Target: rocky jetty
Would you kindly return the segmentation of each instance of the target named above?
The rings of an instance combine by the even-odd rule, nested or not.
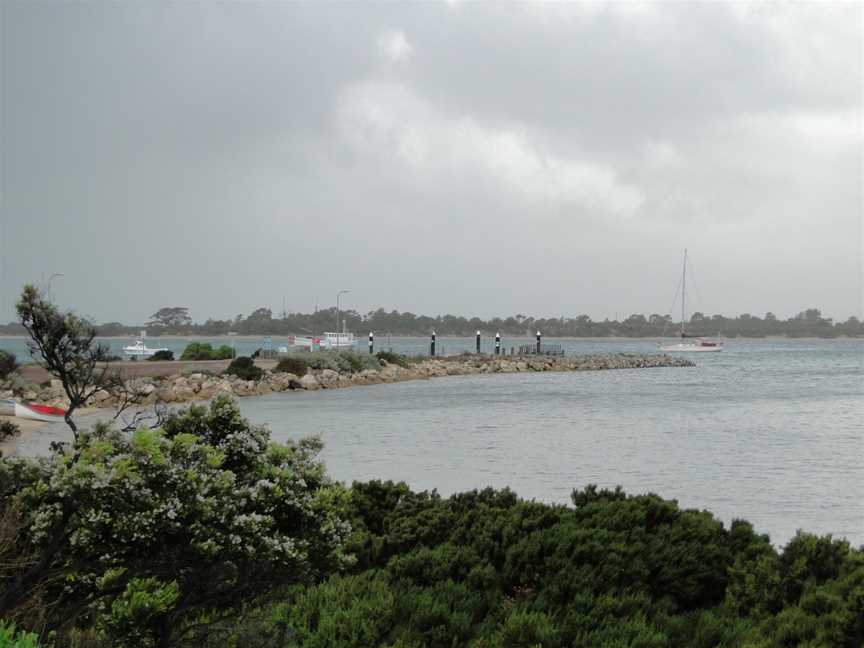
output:
[[[223,393],[239,397],[262,395],[278,392],[343,388],[359,385],[369,385],[452,376],[503,373],[558,372],[694,366],[689,360],[664,354],[643,355],[622,353],[548,357],[544,356],[490,356],[466,355],[407,362],[405,366],[383,362],[380,370],[369,369],[353,373],[342,373],[331,369],[313,370],[302,376],[279,372],[266,372],[260,381],[249,381],[227,374],[215,375],[201,372],[155,377],[135,378],[127,382],[127,387],[139,395],[143,404],[163,403],[178,403],[210,399]],[[41,386],[28,385],[12,380],[0,385],[0,398],[15,398],[61,407],[68,405],[59,379]],[[95,394],[88,405],[96,407],[111,407],[116,404],[109,393],[102,391]]]

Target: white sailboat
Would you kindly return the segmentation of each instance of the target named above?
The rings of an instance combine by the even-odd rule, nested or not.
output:
[[[682,274],[681,295],[681,319],[679,336],[681,340],[679,343],[664,345],[660,345],[660,350],[674,353],[683,352],[719,352],[723,350],[723,342],[718,340],[702,337],[689,336],[685,331],[686,311],[686,279],[687,251],[685,248]]]

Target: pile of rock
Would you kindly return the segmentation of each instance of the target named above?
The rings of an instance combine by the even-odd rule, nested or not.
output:
[[[501,373],[627,369],[658,367],[682,367],[695,366],[689,360],[667,355],[615,354],[594,354],[564,357],[520,356],[480,356],[466,355],[445,358],[431,358],[410,364],[406,367],[385,362],[379,370],[368,369],[357,373],[341,373],[330,369],[314,370],[301,377],[288,373],[266,373],[260,381],[248,381],[229,374],[215,375],[205,373],[177,374],[164,377],[145,377],[132,379],[125,384],[129,392],[138,395],[138,401],[144,404],[151,404],[156,402],[177,403],[211,399],[220,394],[242,397],[297,390],[310,390],[343,388],[358,385],[369,385],[448,376]],[[0,398],[18,398],[64,408],[68,403],[59,380],[53,380],[47,385],[15,389],[13,384],[0,385]],[[111,407],[117,404],[114,396],[101,390],[95,393],[89,405],[97,407]]]

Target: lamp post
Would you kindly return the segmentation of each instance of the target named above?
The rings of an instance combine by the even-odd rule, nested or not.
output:
[[[61,273],[53,273],[49,278],[47,286],[47,294],[49,301],[51,298],[51,284],[54,278],[61,277],[65,277],[65,274]]]
[[[336,344],[338,349],[339,341],[339,328],[340,312],[340,308],[339,304],[340,302],[340,298],[342,294],[350,293],[350,290],[343,289],[338,291],[336,297]]]

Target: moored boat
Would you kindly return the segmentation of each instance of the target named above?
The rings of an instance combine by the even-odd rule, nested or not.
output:
[[[677,353],[684,352],[719,352],[723,350],[723,342],[718,340],[702,337],[688,335],[685,329],[686,303],[686,283],[687,251],[685,248],[681,285],[681,317],[679,337],[681,338],[681,342],[665,345],[658,345],[661,351]]]
[[[0,415],[12,416],[20,418],[45,422],[58,422],[63,421],[66,413],[65,409],[32,403],[22,403],[12,400],[0,400]]]
[[[149,358],[161,351],[168,351],[168,348],[160,348],[152,349],[147,347],[143,341],[139,339],[140,340],[136,340],[135,344],[123,347],[123,354],[132,358]]]
[[[353,349],[355,345],[356,341],[353,333],[344,332],[340,333],[330,332],[325,332],[322,337],[314,336],[293,336],[289,337],[289,343],[290,347],[306,349],[313,351],[325,349],[331,349],[335,350],[346,349]]]

